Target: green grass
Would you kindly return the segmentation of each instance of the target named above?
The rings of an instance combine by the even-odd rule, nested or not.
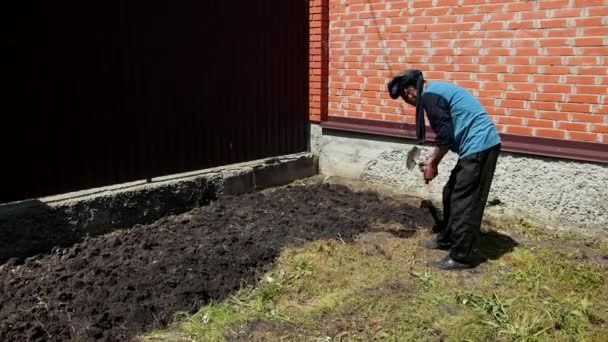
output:
[[[423,250],[415,246],[421,235],[411,239],[400,239],[388,234],[377,233],[371,238],[355,244],[345,244],[339,240],[314,242],[301,248],[284,250],[274,268],[254,286],[244,288],[224,301],[206,305],[199,313],[179,321],[169,330],[142,336],[142,340],[177,340],[180,335],[196,341],[218,341],[238,337],[247,340],[368,341],[604,341],[608,333],[608,292],[606,266],[594,262],[592,258],[582,259],[577,251],[576,239],[558,240],[560,249],[537,245],[518,246],[497,254],[476,271],[448,272],[430,269],[426,262],[439,258],[443,252]],[[537,229],[531,229],[536,240],[551,239]],[[602,253],[605,244],[598,243],[589,247]],[[500,230],[522,228],[502,226]],[[488,237],[499,235],[490,231]]]

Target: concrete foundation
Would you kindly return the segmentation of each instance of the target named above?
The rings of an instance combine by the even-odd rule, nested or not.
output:
[[[518,215],[558,228],[585,230],[591,233],[608,233],[608,165],[598,164],[502,153],[499,159],[489,198],[491,209]],[[439,168],[439,176],[426,188],[419,169],[409,170],[405,166],[406,154],[414,145],[405,140],[323,129],[313,124],[311,141],[312,151],[319,156],[319,170],[322,174],[360,180],[377,185],[389,187],[394,190],[440,201],[443,186],[447,181],[451,170],[457,161],[457,156],[451,152],[445,157]],[[430,155],[432,148],[421,147],[422,160]]]
[[[0,205],[0,263],[9,259],[20,260],[35,254],[48,252],[54,247],[70,245],[84,237],[108,233],[114,230],[152,222],[164,216],[179,214],[224,196],[232,196],[269,187],[282,185],[317,174],[317,159],[313,154],[304,153],[261,160],[170,176],[155,178],[149,183],[142,181],[24,201]]]

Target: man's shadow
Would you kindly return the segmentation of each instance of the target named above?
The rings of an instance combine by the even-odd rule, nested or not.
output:
[[[479,238],[478,250],[481,257],[484,262],[488,260],[497,260],[502,256],[513,251],[519,244],[511,237],[500,233],[496,231],[491,230],[486,232],[481,232]]]
[[[488,260],[496,260],[506,254],[511,252],[520,244],[509,236],[503,234],[493,230],[488,231],[482,231],[478,237],[478,251],[482,259],[482,263]],[[430,200],[422,200],[420,207],[427,209],[433,218],[434,224],[432,230],[435,234],[440,228],[443,223],[443,214]]]

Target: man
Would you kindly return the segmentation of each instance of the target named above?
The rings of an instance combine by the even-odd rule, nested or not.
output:
[[[451,270],[476,267],[481,262],[476,247],[482,219],[500,148],[501,141],[498,132],[483,106],[466,90],[450,83],[425,81],[420,70],[410,69],[392,79],[388,85],[390,96],[394,99],[400,97],[407,103],[416,107],[416,123],[418,139],[424,141],[424,112],[426,112],[430,124],[436,135],[436,145],[430,158],[421,163],[420,167],[427,183],[438,175],[438,165],[449,149],[458,154],[459,158],[443,191],[443,203],[444,219],[438,227],[438,233],[434,239],[419,243],[425,248],[450,250],[448,255],[440,261],[431,263],[436,268]]]

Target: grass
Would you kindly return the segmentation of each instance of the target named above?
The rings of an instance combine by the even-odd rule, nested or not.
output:
[[[489,260],[474,271],[453,272],[437,271],[428,267],[426,262],[439,258],[443,252],[423,250],[415,246],[422,235],[407,239],[400,239],[385,233],[370,234],[356,244],[346,244],[339,240],[317,241],[300,248],[285,249],[273,268],[254,286],[245,287],[224,301],[211,303],[194,315],[178,321],[167,330],[142,336],[141,340],[175,340],[220,341],[239,338],[243,340],[358,341],[604,341],[608,333],[608,291],[606,265],[581,256],[577,240],[571,236],[565,239],[543,233],[539,228],[522,226],[530,224],[516,222],[500,226],[501,231],[508,230],[516,234],[521,230],[531,231],[535,241],[554,239],[560,248],[533,243],[503,248],[504,236],[490,229],[485,235],[490,238],[482,252]],[[604,252],[607,245],[597,241],[587,245],[591,251]]]

